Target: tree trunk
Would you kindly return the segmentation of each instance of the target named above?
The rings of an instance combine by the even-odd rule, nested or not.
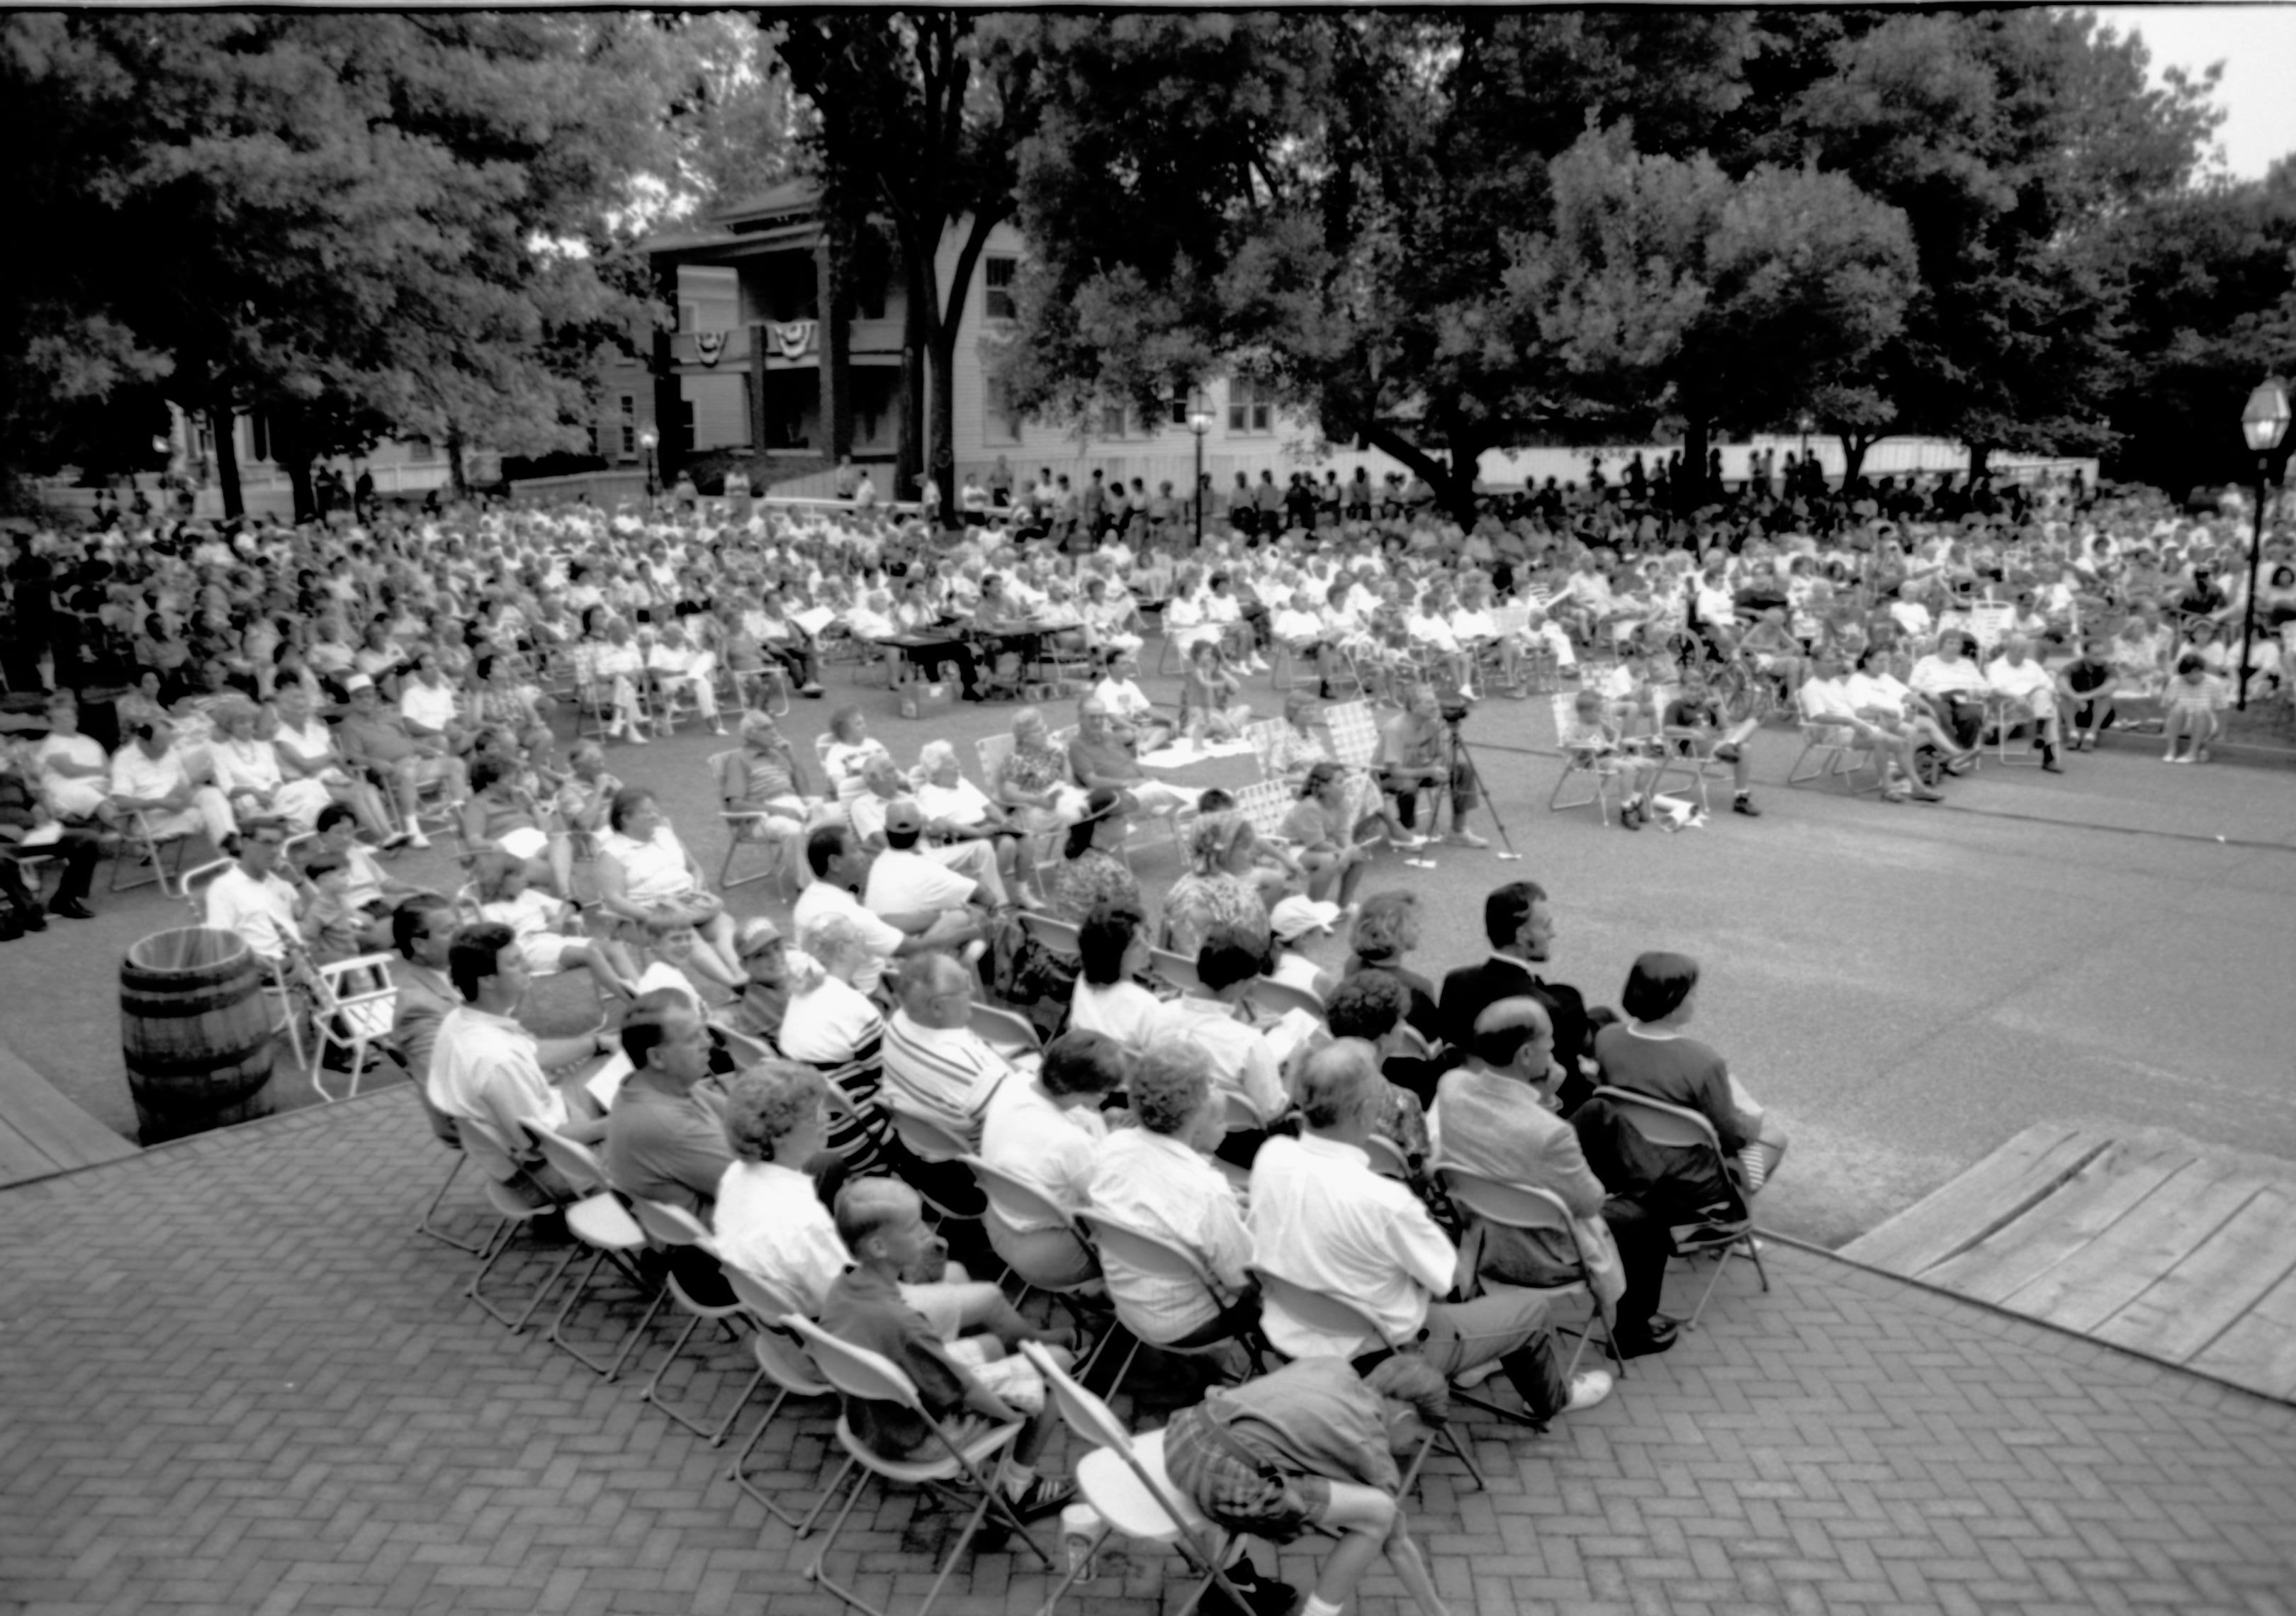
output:
[[[1436,495],[1438,503],[1464,527],[1472,528],[1475,519],[1473,485],[1481,445],[1471,442],[1451,445],[1447,460],[1438,459],[1435,455],[1389,427],[1374,425],[1361,431],[1358,441],[1398,459],[1424,481]]]
[[[822,438],[832,463],[840,463],[853,450],[853,404],[850,357],[853,299],[849,236],[832,226],[819,259],[823,281],[820,303],[822,324],[821,361],[824,373]]]
[[[1863,462],[1872,447],[1880,441],[1884,434],[1867,436],[1847,433],[1836,434],[1845,454],[1844,489],[1862,475]]]
[[[896,463],[890,499],[898,502],[919,497],[918,478],[926,455],[923,419],[924,381],[922,372],[931,347],[936,311],[930,258],[921,260],[914,243],[905,240],[902,244],[906,264],[906,306],[904,311],[904,334]]]
[[[1990,455],[1994,446],[1987,442],[1969,445],[1968,482],[1972,487],[1988,473]]]
[[[945,319],[935,335],[930,363],[930,397],[925,442],[930,446],[925,457],[931,480],[930,492],[921,491],[932,509],[938,530],[947,531],[961,525],[956,514],[953,453],[954,433],[954,357],[956,345],[957,322]]]
[[[290,477],[291,498],[295,521],[300,522],[313,519],[316,513],[316,496],[313,473],[314,459],[310,455],[298,451],[291,453],[278,463]]]
[[[470,496],[464,457],[464,440],[460,427],[450,422],[446,435],[451,488],[456,501],[467,501]]]
[[[234,412],[227,406],[217,406],[209,410],[209,429],[215,444],[215,464],[225,519],[234,520],[244,515],[243,497],[235,454]]]

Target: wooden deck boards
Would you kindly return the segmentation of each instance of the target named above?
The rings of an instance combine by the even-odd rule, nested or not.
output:
[[[19,1183],[76,1168],[115,1160],[135,1153],[137,1147],[94,1119],[55,1089],[12,1051],[0,1045],[0,1185]]]
[[[2284,1399],[2296,1400],[2296,1164],[2202,1144],[2163,1129],[2104,1130],[2044,1125],[2028,1128],[1949,1184],[1843,1249],[1841,1255],[2174,1364],[2185,1366]]]

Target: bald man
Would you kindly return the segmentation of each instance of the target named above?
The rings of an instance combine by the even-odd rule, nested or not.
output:
[[[1622,1356],[1636,1357],[1666,1351],[1676,1341],[1677,1323],[1656,1313],[1672,1242],[1667,1226],[1629,1198],[1611,1196],[1589,1166],[1574,1129],[1557,1114],[1557,1098],[1567,1075],[1555,1053],[1554,1022],[1546,1005],[1536,997],[1516,997],[1499,1000],[1480,1012],[1465,1049],[1466,1063],[1442,1077],[1428,1118],[1435,1165],[1555,1194],[1583,1226],[1578,1242],[1542,1232],[1485,1226],[1479,1272],[1488,1282],[1551,1287],[1578,1278],[1580,1246],[1602,1244],[1604,1229],[1615,1245],[1623,1287],[1615,1296],[1614,1328]]]

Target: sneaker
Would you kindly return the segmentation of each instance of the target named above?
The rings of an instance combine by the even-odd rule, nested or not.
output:
[[[390,833],[378,845],[379,850],[388,852],[413,844],[416,833],[402,830]]]
[[[1456,829],[1442,837],[1446,845],[1472,849],[1487,849],[1491,845],[1488,840],[1468,829]]]
[[[1881,793],[1880,800],[1892,804],[1902,804],[1908,800],[1908,793],[1901,788],[1892,786]]]
[[[1620,809],[1620,824],[1621,829],[1632,832],[1638,832],[1642,827],[1640,811],[1636,808],[1629,806]]]
[[[1751,817],[1760,816],[1761,810],[1753,804],[1750,797],[1742,795],[1734,797],[1732,812]]]
[[[1581,1373],[1571,1381],[1570,1398],[1560,1412],[1563,1414],[1578,1413],[1593,1407],[1608,1399],[1614,1388],[1614,1378],[1609,1372],[1596,1370]]]
[[[1911,791],[1910,794],[1915,800],[1927,802],[1940,802],[1946,800],[1942,793],[1925,786],[1915,785]]]
[[[430,840],[418,829],[406,833],[405,845],[416,849],[427,849],[432,846]]]

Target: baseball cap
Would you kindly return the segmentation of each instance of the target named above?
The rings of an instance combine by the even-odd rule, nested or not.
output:
[[[768,917],[756,916],[742,920],[734,929],[734,952],[737,957],[745,959],[783,943],[783,934],[777,923]]]
[[[890,833],[918,833],[924,829],[924,818],[919,807],[913,800],[903,798],[893,800],[886,808],[884,817],[885,830]]]
[[[1269,915],[1270,930],[1277,937],[1288,941],[1315,932],[1329,932],[1341,913],[1339,905],[1294,895],[1282,899]]]
[[[373,681],[371,677],[363,673],[354,673],[345,682],[344,688],[348,693],[355,693],[363,689],[375,689]]]

